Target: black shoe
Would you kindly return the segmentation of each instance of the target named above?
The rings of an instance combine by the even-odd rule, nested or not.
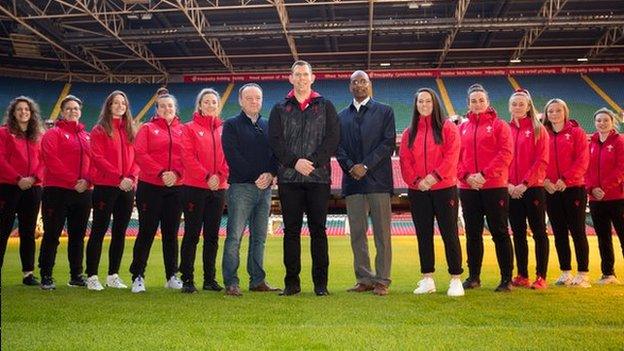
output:
[[[182,285],[181,293],[189,293],[187,294],[195,293],[198,291],[194,284],[195,283],[191,280],[189,281],[187,281],[183,282],[183,287]]]
[[[286,287],[283,291],[278,294],[281,296],[290,296],[298,294],[301,292],[301,288],[299,287]]]
[[[73,276],[68,283],[68,286],[73,287],[85,287],[86,285],[86,280],[84,275],[79,275],[77,276]]]
[[[55,290],[56,288],[53,278],[50,276],[42,276],[40,287],[43,290]]]
[[[29,286],[36,286],[40,285],[40,283],[36,277],[31,273],[24,277],[22,281],[23,284]]]
[[[510,292],[512,291],[512,287],[511,280],[507,279],[504,280],[503,279],[494,291],[497,292]]]
[[[223,287],[218,284],[215,280],[211,280],[213,281],[204,281],[203,288],[203,290],[214,291],[222,291],[223,289]]]
[[[317,297],[318,296],[328,296],[330,294],[326,287],[322,287],[324,288],[315,288],[314,291]]]
[[[462,283],[464,289],[474,289],[479,288],[481,287],[481,283],[479,278],[475,278],[469,277]]]

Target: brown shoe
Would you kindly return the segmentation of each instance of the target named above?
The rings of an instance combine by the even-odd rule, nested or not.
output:
[[[282,289],[270,286],[264,281],[258,285],[254,287],[250,287],[249,290],[253,292],[280,292],[283,290]]]
[[[357,283],[355,286],[347,290],[347,292],[356,292],[360,293],[361,292],[365,292],[373,290],[375,288],[371,285],[369,285],[361,283]]]
[[[230,296],[242,297],[242,293],[240,289],[237,285],[233,285],[231,286],[227,286],[225,291],[225,295]]]
[[[380,296],[384,296],[388,294],[388,287],[385,285],[380,283],[376,283],[374,287],[373,292],[374,294]]]

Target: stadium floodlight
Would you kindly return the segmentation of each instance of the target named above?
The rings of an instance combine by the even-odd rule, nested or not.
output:
[[[588,62],[589,60],[588,58],[584,57],[580,58],[577,58],[577,61],[580,62]]]
[[[432,6],[434,4],[431,2],[427,1],[423,2],[419,1],[413,1],[408,3],[408,8],[411,9],[427,8]]]
[[[388,62],[384,63],[380,63],[380,66],[383,67],[387,67],[391,66],[391,63],[387,63]]]
[[[521,61],[522,60],[518,58],[514,58],[510,60],[510,63],[520,63]]]

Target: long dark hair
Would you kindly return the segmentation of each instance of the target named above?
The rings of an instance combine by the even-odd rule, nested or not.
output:
[[[130,103],[125,93],[119,90],[115,90],[107,97],[102,107],[97,124],[101,126],[111,138],[113,134],[113,129],[112,124],[113,116],[111,110],[113,100],[118,94],[124,98],[126,105],[126,111],[123,116],[119,116],[125,121],[125,128],[127,139],[130,142],[134,140],[135,134],[135,127],[130,107]]]
[[[433,132],[434,140],[436,144],[442,144],[442,131],[444,123],[446,119],[442,114],[438,96],[432,88],[420,88],[414,96],[413,116],[412,117],[411,126],[409,132],[408,147],[412,148],[418,130],[418,126],[420,118],[420,114],[417,107],[418,95],[423,92],[429,93],[432,99],[433,107],[431,119],[431,125]]]
[[[42,125],[40,115],[40,110],[38,104],[31,98],[24,96],[19,96],[10,101],[6,110],[4,118],[4,125],[5,123],[12,134],[26,138],[27,140],[34,141],[42,134]],[[15,116],[16,109],[19,102],[25,102],[28,106],[30,110],[30,118],[26,130],[22,131]]]

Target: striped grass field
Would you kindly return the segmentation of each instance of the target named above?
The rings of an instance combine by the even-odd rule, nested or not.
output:
[[[2,350],[300,350],[375,350],[538,349],[603,350],[624,348],[624,286],[595,286],[589,289],[551,287],[544,291],[516,290],[510,294],[497,294],[492,291],[499,279],[492,242],[487,237],[482,289],[467,292],[464,298],[446,297],[447,277],[440,237],[436,238],[438,271],[435,275],[439,293],[416,297],[412,292],[420,275],[415,237],[393,237],[394,264],[391,291],[387,297],[344,292],[354,283],[349,237],[330,237],[330,297],[316,297],[312,292],[310,273],[309,238],[303,238],[303,294],[293,297],[280,297],[273,294],[247,292],[245,283],[243,298],[226,297],[222,293],[206,292],[190,295],[164,289],[164,274],[160,241],[155,241],[146,276],[147,293],[135,295],[126,290],[107,289],[99,293],[67,287],[68,269],[65,238],[61,240],[55,273],[58,290],[49,292],[21,285],[17,239],[10,239],[2,275],[1,304]],[[281,237],[270,237],[267,243],[266,262],[268,281],[274,285],[281,285],[284,272],[282,264]],[[599,261],[596,238],[591,236],[591,276],[594,281],[599,277]],[[122,268],[122,277],[128,283],[133,240],[128,238]],[[556,253],[551,241],[550,283],[558,276]],[[622,258],[617,250],[616,272],[624,272]],[[102,279],[108,266],[105,253],[100,269]],[[240,271],[241,281],[247,281],[243,258]],[[535,261],[530,258],[531,270]],[[201,270],[199,258],[196,267]]]

